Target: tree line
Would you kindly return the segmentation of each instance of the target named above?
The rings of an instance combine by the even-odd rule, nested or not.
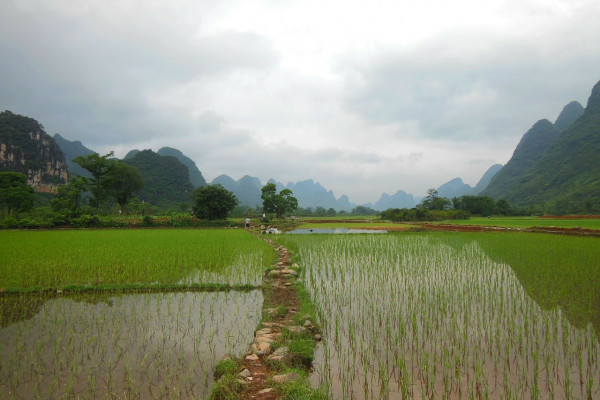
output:
[[[393,208],[386,210],[381,213],[381,218],[397,222],[402,221],[435,221],[449,219],[467,219],[472,215],[480,215],[484,216],[499,215],[520,215],[527,212],[526,210],[514,210],[506,200],[496,200],[488,196],[466,195],[449,199],[444,197],[440,197],[436,189],[428,189],[426,198],[416,207],[411,209],[403,208]]]

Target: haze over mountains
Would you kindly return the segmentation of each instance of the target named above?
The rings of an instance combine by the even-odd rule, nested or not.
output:
[[[523,135],[510,160],[503,166],[497,164],[490,167],[473,188],[458,177],[437,187],[439,196],[450,198],[477,194],[508,200],[511,204],[522,207],[533,205],[579,212],[600,209],[600,82],[593,87],[586,108],[576,101],[568,103],[553,123],[546,119],[539,120]],[[70,141],[57,134],[52,138],[43,131],[43,126],[33,119],[6,111],[1,113],[0,136],[1,140],[0,171],[24,171],[31,185],[39,191],[48,191],[64,180],[65,169],[69,174],[89,176],[89,173],[71,161],[74,157],[95,153],[78,141]],[[123,160],[139,168],[146,185],[139,195],[140,199],[164,207],[171,207],[180,202],[189,201],[192,190],[207,183],[195,162],[177,149],[164,147],[155,152],[148,150],[131,150]],[[333,192],[312,179],[284,184],[270,178],[278,190],[291,189],[301,208],[314,207],[350,211],[356,206],[346,195],[336,197]],[[211,184],[219,183],[237,195],[241,206],[253,208],[261,205],[261,188],[267,183],[248,175],[236,180],[224,174],[214,178]],[[413,208],[423,199],[398,189],[393,195],[382,193],[378,200],[366,205],[380,211],[392,208]],[[52,146],[60,149],[64,155],[58,153]],[[38,146],[50,149],[46,151]]]

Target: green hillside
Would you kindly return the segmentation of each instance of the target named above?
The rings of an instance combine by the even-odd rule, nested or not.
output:
[[[583,115],[574,122],[549,148],[544,155],[534,167],[520,178],[518,184],[511,190],[507,192],[505,197],[512,204],[524,206],[543,203],[549,212],[555,210],[574,213],[579,212],[600,212],[600,81],[594,86]]]
[[[161,208],[169,208],[176,207],[182,203],[191,203],[191,196],[194,190],[189,178],[188,168],[176,158],[171,156],[162,156],[150,150],[144,150],[137,153],[132,157],[123,161],[128,164],[137,167],[142,175],[144,182],[144,188],[137,193],[140,199],[153,205],[157,205]]]
[[[479,194],[496,198],[505,197],[507,192],[519,183],[520,178],[532,168],[543,156],[546,151],[560,135],[561,131],[554,126],[550,121],[544,119],[535,123],[523,137],[517,146],[511,158],[507,163],[491,180],[487,188]]]
[[[206,181],[201,172],[193,160],[186,156],[179,150],[173,148],[167,147],[163,147],[158,150],[157,154],[164,156],[172,156],[178,159],[182,163],[187,166],[189,173],[190,181],[194,187],[204,186],[206,185]]]

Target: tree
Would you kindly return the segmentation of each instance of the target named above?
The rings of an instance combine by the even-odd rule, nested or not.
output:
[[[453,208],[467,211],[472,214],[486,215],[487,216],[494,214],[496,210],[496,201],[492,198],[488,196],[464,195],[459,198],[452,198]]]
[[[75,176],[65,185],[59,185],[57,196],[51,200],[51,206],[56,211],[66,210],[70,215],[76,215],[80,206],[83,194],[88,190],[89,184],[89,179],[81,176]]]
[[[138,168],[119,161],[113,164],[108,169],[104,181],[102,182],[102,186],[107,192],[112,193],[120,207],[121,211],[124,211],[125,206],[130,199],[132,198],[134,193],[144,187],[144,181]]]
[[[327,210],[323,207],[321,206],[317,206],[315,209],[315,215],[322,217],[326,215],[327,214]]]
[[[194,192],[194,202],[193,211],[195,216],[200,219],[207,219],[211,220],[226,219],[229,212],[234,209],[238,202],[237,197],[232,193],[219,184],[209,185],[197,188]]]
[[[272,213],[276,214],[277,218],[282,218],[286,213],[290,213],[297,209],[298,205],[297,199],[293,196],[293,192],[289,189],[283,189],[278,195],[276,192],[276,185],[273,183],[269,183],[261,189],[261,197],[263,201],[263,211],[267,213]]]
[[[437,189],[432,188],[427,190],[427,195],[421,204],[423,208],[430,210],[442,210],[446,209],[451,206],[451,202],[448,198],[439,197]]]
[[[377,214],[377,211],[369,207],[362,205],[358,206],[357,206],[350,212],[354,215],[373,215]]]
[[[102,185],[103,181],[110,169],[117,161],[111,158],[115,153],[112,151],[102,157],[98,153],[94,153],[87,156],[79,156],[72,160],[91,173],[92,177],[92,183],[90,190],[93,196],[92,204],[95,208],[99,208],[100,204],[106,193]]]
[[[510,205],[507,200],[503,199],[501,199],[496,202],[496,208],[498,213],[505,215],[511,215],[512,211],[512,209]]]
[[[18,213],[24,211],[28,211],[32,209],[34,205],[34,189],[27,184],[27,178],[23,173],[9,172],[0,172],[0,208],[4,212],[5,209],[10,216],[14,210]]]

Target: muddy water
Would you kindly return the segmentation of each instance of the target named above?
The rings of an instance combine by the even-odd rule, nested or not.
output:
[[[26,319],[6,324],[0,330],[0,398],[87,398],[94,399],[114,396],[118,398],[207,398],[212,384],[214,366],[227,353],[238,355],[246,351],[259,321],[263,298],[261,291],[231,292],[197,292],[134,294],[82,299],[54,298],[40,304],[36,302],[30,306],[39,308],[34,314],[25,310]]]

